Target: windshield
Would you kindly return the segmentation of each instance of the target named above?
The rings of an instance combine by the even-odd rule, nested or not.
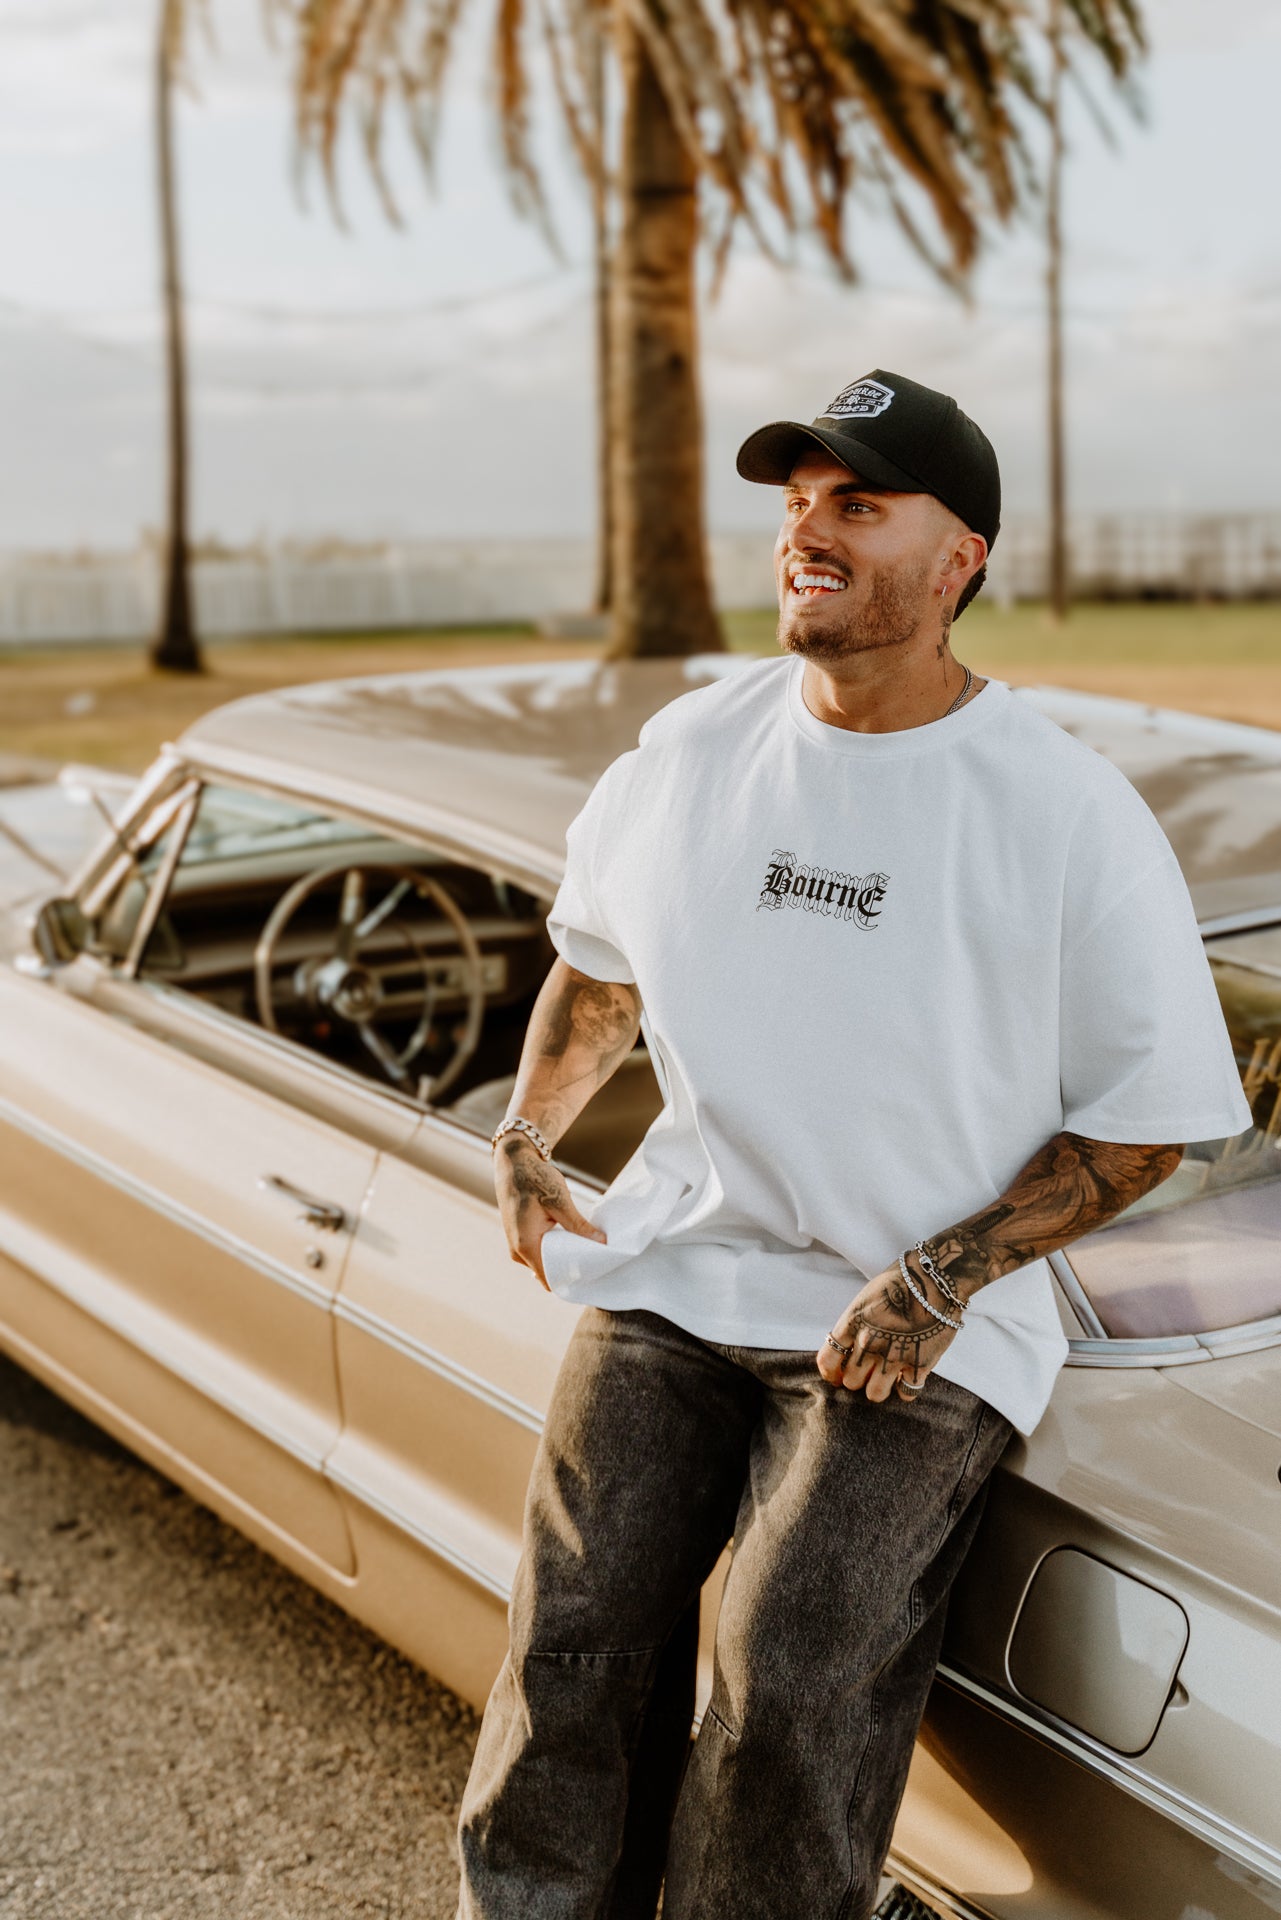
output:
[[[1190,1143],[1174,1175],[1101,1228],[1065,1250],[1106,1332],[1113,1337],[1154,1338],[1210,1332],[1281,1314],[1281,930],[1278,926],[1208,939],[1206,948],[1254,1125],[1236,1138]]]
[[[308,851],[370,839],[372,830],[296,802],[224,787],[207,786],[202,790],[199,808],[182,852],[183,869],[204,864],[303,850]],[[164,843],[156,842],[140,862],[145,871],[159,864]]]

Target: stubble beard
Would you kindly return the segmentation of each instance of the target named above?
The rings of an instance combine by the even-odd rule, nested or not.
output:
[[[915,567],[882,567],[868,574],[860,587],[852,582],[838,598],[841,607],[830,606],[822,625],[803,614],[780,614],[777,637],[780,647],[819,664],[835,663],[859,652],[906,644],[918,631],[929,607],[929,564],[923,562]]]

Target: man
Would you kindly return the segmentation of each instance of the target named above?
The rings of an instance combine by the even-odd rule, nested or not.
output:
[[[1185,884],[1160,826],[1126,778],[995,680],[977,678],[951,655],[951,624],[977,590],[999,525],[999,473],[990,443],[950,398],[880,368],[844,389],[816,421],[763,427],[739,451],[739,473],[786,489],[776,555],[781,653],[671,701],[601,778],[568,833],[568,869],[547,923],[559,956],[535,1004],[508,1116],[495,1135],[497,1192],[512,1255],[562,1296],[587,1304],[560,1374],[531,1482],[508,1657],[489,1703],[461,1814],[462,1920],[652,1920],[662,1879],[665,1920],[863,1920],[871,1908],[938,1651],[948,1590],[979,1519],[991,1469],[1013,1434],[1035,1429],[1066,1351],[1044,1255],[1102,1223],[1170,1175],[1187,1140],[1228,1137],[1251,1124]],[[664,1109],[589,1221],[575,1206],[549,1152],[643,1030],[664,1091]],[[687,1765],[694,1612],[700,1587],[732,1536],[712,1697]]]

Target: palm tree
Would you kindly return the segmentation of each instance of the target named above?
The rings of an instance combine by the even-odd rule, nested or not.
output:
[[[166,356],[167,439],[167,486],[160,622],[148,653],[153,666],[173,671],[200,672],[205,670],[193,621],[189,573],[187,395],[183,305],[178,244],[173,149],[172,90],[182,52],[186,9],[183,0],[160,0],[155,53],[155,123]]]
[[[1047,578],[1049,618],[1057,626],[1067,618],[1070,600],[1070,572],[1067,533],[1067,498],[1064,384],[1062,184],[1064,164],[1063,97],[1068,68],[1064,38],[1068,25],[1066,0],[1047,0],[1046,35],[1049,57],[1047,124],[1049,139],[1045,209],[1047,355],[1047,427],[1049,532]],[[1118,58],[1115,46],[1102,48],[1115,80],[1125,81],[1127,61]],[[1143,29],[1137,17],[1130,18],[1129,29],[1138,48],[1144,45]],[[1110,139],[1110,130],[1091,103],[1097,123]]]
[[[544,34],[558,103],[588,179],[612,184],[617,204],[608,299],[612,654],[685,654],[723,646],[711,599],[705,553],[696,314],[696,266],[700,239],[708,245],[717,284],[739,222],[774,256],[787,236],[811,228],[842,277],[856,279],[847,216],[857,193],[879,199],[944,282],[963,288],[989,221],[1006,221],[1039,190],[1017,113],[1022,103],[1046,110],[1031,56],[1042,31],[1023,0],[543,0],[532,28],[524,0],[495,0],[494,41],[499,129],[516,205],[545,220],[548,214],[531,141],[529,37]],[[354,108],[383,198],[392,204],[380,157],[388,101],[401,100],[428,165],[436,152],[444,82],[464,0],[295,0],[298,56],[295,93],[300,148],[317,156],[336,195],[336,142],[345,104]],[[1143,41],[1135,0],[1066,0],[1085,42],[1120,76]],[[622,104],[619,126],[608,130],[592,112],[594,61],[610,61]],[[607,132],[619,149],[611,170]]]
[[[1065,445],[1063,406],[1062,281],[1062,164],[1063,160],[1062,89],[1064,58],[1061,0],[1049,0],[1048,39],[1050,52],[1049,111],[1050,154],[1047,175],[1046,231],[1047,249],[1046,288],[1047,300],[1048,464],[1049,534],[1048,596],[1051,618],[1057,624],[1066,618],[1068,589],[1067,569]]]
[[[593,293],[595,332],[597,414],[596,427],[597,528],[596,577],[592,608],[599,614],[608,614],[613,604],[612,565],[613,518],[611,464],[612,443],[609,366],[609,310],[611,226],[611,200],[604,168],[596,164],[588,170],[592,201]],[[590,55],[588,98],[592,132],[591,154],[602,153],[605,121],[605,73],[603,48],[598,40]]]

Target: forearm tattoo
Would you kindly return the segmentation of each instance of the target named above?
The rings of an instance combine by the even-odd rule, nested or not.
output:
[[[1108,1220],[1174,1173],[1184,1150],[1179,1144],[1135,1145],[1106,1142],[1063,1131],[1036,1153],[997,1202],[922,1242],[956,1291],[965,1299],[991,1281],[1065,1245]]]
[[[536,1123],[550,1143],[559,1138],[632,1049],[639,1029],[641,998],[634,984],[605,982],[583,975],[560,960],[545,983],[531,1017],[518,1074],[514,1110]],[[521,1153],[521,1164],[532,1156]]]

